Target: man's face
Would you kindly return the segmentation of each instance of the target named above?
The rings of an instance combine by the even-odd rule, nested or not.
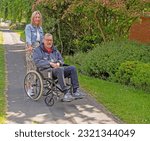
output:
[[[53,37],[51,36],[45,36],[44,39],[44,47],[47,48],[51,48],[53,44]]]

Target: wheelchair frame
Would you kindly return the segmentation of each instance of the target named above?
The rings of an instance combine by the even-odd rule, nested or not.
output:
[[[61,99],[63,95],[62,92],[62,91],[59,85],[56,84],[58,84],[58,80],[53,78],[51,72],[48,72],[48,76],[46,77],[44,77],[41,71],[37,70],[38,71],[32,70],[30,70],[26,75],[24,79],[24,89],[27,96],[31,99],[36,101],[40,99],[42,97],[40,96],[45,96],[45,100],[44,100],[47,106],[53,106],[56,100],[57,100]],[[68,86],[70,86],[70,91],[72,94],[72,86],[70,82],[70,78],[68,78],[68,82],[65,84]],[[33,95],[30,95],[28,92],[29,88],[30,90],[32,87]]]

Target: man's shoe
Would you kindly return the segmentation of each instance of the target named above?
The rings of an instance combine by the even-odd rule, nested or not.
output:
[[[68,91],[64,96],[62,100],[64,102],[70,102],[74,100],[75,99]]]
[[[81,99],[85,97],[86,96],[77,89],[77,91],[71,95],[76,99]]]

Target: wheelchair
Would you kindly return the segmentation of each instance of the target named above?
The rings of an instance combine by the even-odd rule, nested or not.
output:
[[[63,94],[59,84],[58,85],[58,80],[52,76],[52,72],[50,68],[48,69],[39,70],[37,67],[36,70],[32,70],[28,71],[24,79],[24,89],[27,96],[31,99],[35,101],[39,100],[43,95],[45,98],[44,100],[47,106],[53,106],[56,101],[61,100],[64,94]],[[66,84],[68,87],[70,92],[72,93],[72,87],[69,76],[68,78],[65,78]],[[31,90],[32,87],[32,95],[27,91]]]

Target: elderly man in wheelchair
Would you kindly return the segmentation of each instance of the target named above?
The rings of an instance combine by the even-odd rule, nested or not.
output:
[[[57,90],[58,89],[64,94],[62,100],[62,101],[67,102],[68,102],[72,101],[76,99],[80,99],[84,97],[84,95],[83,94],[79,92],[79,85],[77,73],[76,68],[73,66],[69,66],[64,64],[62,56],[53,44],[53,37],[51,34],[47,33],[46,33],[43,40],[43,44],[42,44],[37,48],[33,51],[33,59],[35,64],[37,68],[37,74],[35,71],[31,71],[29,72],[30,74],[34,72],[36,73],[36,78],[38,75],[42,76],[42,81],[41,78],[36,82],[36,86],[38,85],[40,88],[41,89],[37,91],[41,91],[42,88],[43,90],[43,79],[46,80],[47,86],[45,87],[49,87],[49,93],[53,92],[52,91],[52,87],[55,85],[57,86]],[[64,79],[68,77],[70,80],[71,85],[68,85]],[[35,78],[32,76],[33,77],[29,79],[33,81]],[[28,95],[32,95],[32,90],[29,94],[27,91]],[[31,85],[29,84],[25,84],[25,87],[30,87],[26,85]],[[44,75],[46,72],[47,76],[45,78]],[[32,83],[32,87],[34,87],[35,83],[34,86]],[[38,97],[37,100],[39,97],[38,95]]]

